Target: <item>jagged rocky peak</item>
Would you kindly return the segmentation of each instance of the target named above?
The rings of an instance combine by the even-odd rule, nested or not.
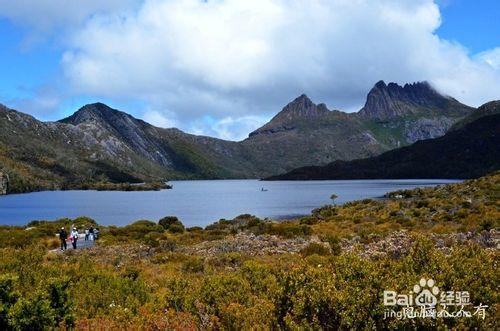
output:
[[[303,94],[298,97],[289,103],[275,116],[266,124],[260,128],[249,134],[249,137],[262,134],[268,134],[293,130],[300,121],[304,120],[315,119],[329,113],[330,112],[324,103],[316,105],[307,95]]]
[[[385,119],[397,117],[415,113],[424,109],[433,110],[437,109],[446,111],[453,107],[457,107],[457,111],[462,112],[466,110],[470,110],[470,108],[460,103],[456,100],[450,97],[441,94],[437,91],[426,81],[413,83],[402,86],[392,82],[388,84],[381,80],[375,84],[368,94],[364,107],[360,110],[359,114],[365,117],[379,119]]]
[[[326,105],[322,103],[318,105],[314,104],[311,100],[306,94],[302,94],[284,107],[282,110],[275,118],[281,115],[297,117],[314,117],[318,116],[322,114],[326,111],[328,111]]]

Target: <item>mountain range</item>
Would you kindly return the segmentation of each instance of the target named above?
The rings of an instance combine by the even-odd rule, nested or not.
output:
[[[474,109],[438,92],[427,82],[400,85],[379,81],[368,93],[365,105],[358,113],[349,113],[328,109],[325,104],[315,104],[305,95],[301,95],[287,105],[265,125],[249,134],[247,139],[237,142],[189,134],[174,128],[167,129],[156,127],[132,116],[101,103],[88,104],[70,116],[57,122],[42,122],[29,115],[1,106],[0,111],[0,170],[10,176],[9,192],[21,192],[46,189],[75,188],[90,182],[140,182],[161,181],[169,179],[261,178],[309,165],[324,165],[336,160],[351,160],[379,155],[384,152],[422,140],[442,136],[452,127],[472,113]]]
[[[267,180],[315,180],[338,179],[377,179],[446,178],[459,179],[479,177],[500,169],[500,101],[492,101],[480,107],[467,117],[454,125],[444,136],[432,139],[418,141],[411,145],[386,152],[378,156],[350,161],[336,161],[324,166],[314,166],[302,167],[281,175],[271,176]]]

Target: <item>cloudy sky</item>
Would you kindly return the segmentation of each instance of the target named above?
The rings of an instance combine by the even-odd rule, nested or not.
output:
[[[54,120],[67,116],[86,103],[100,101],[162,127],[178,127],[188,132],[238,140],[267,121],[288,102],[304,92],[317,103],[324,102],[329,108],[355,112],[360,108],[370,87],[380,79],[401,83],[428,80],[439,90],[475,107],[500,96],[500,4],[497,0],[440,0],[303,0],[213,0],[0,0],[0,102],[44,120]]]

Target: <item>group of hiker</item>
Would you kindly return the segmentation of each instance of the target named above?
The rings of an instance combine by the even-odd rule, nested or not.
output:
[[[77,249],[77,243],[80,237],[80,234],[77,228],[74,226],[70,227],[70,231],[69,235],[64,227],[61,228],[59,232],[59,237],[61,244],[61,250],[63,251],[67,249],[67,241],[69,240],[72,244],[73,249]],[[97,240],[99,232],[98,228],[89,227],[84,230],[84,235],[85,233],[84,239],[85,241],[92,240],[90,241]]]

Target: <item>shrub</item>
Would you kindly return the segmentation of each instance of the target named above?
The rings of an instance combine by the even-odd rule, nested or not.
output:
[[[489,231],[494,227],[494,222],[490,219],[484,219],[480,224],[480,229],[484,230]]]
[[[276,235],[287,238],[290,238],[302,236],[308,236],[312,234],[312,230],[310,226],[302,224],[298,224],[293,222],[284,221],[286,222],[274,223],[266,223],[265,233]]]
[[[183,225],[184,224],[174,224],[170,226],[168,230],[169,231],[172,233],[182,233],[186,230],[185,229]]]
[[[245,259],[240,253],[236,253],[234,252],[232,253],[228,253],[220,254],[214,257],[209,260],[208,261],[211,266],[219,268],[224,268],[228,267],[235,268],[241,266],[243,262]]]
[[[202,273],[205,269],[205,267],[203,259],[198,257],[189,257],[182,265],[182,271],[192,273]]]
[[[164,229],[169,231],[173,233],[180,233],[184,232],[185,228],[184,226],[178,218],[174,216],[167,216],[159,220],[158,224]]]
[[[192,290],[192,284],[185,279],[175,278],[167,283],[167,295],[165,295],[165,299],[167,306],[176,310],[177,311],[185,311],[191,308],[192,305],[190,301],[190,294]]]
[[[141,227],[150,228],[155,228],[156,226],[157,225],[153,222],[148,220],[139,220],[126,226],[125,228],[133,229],[134,228],[143,228]]]
[[[300,224],[313,225],[317,223],[318,223],[318,219],[314,217],[310,216],[304,216],[306,217],[302,217],[299,221]]]
[[[7,330],[9,325],[8,318],[8,313],[10,309],[17,301],[19,297],[19,293],[14,290],[14,284],[17,280],[17,278],[11,275],[0,275],[0,330]]]
[[[41,292],[37,292],[32,298],[20,298],[9,311],[8,318],[11,329],[24,330],[41,330],[50,328],[55,326],[56,320],[54,311],[51,307],[51,304],[46,295]]]
[[[165,239],[167,240],[160,240],[159,242],[159,246],[163,251],[172,252],[177,248],[177,243],[175,240],[169,239]]]
[[[334,255],[340,255],[342,250],[340,243],[340,239],[336,236],[332,235],[329,235],[324,238],[324,239],[330,246],[331,253]]]
[[[122,236],[127,238],[134,239],[144,240],[148,241],[148,244],[151,244],[152,235],[154,239],[154,235],[150,233],[161,233],[164,231],[162,227],[151,221],[145,220],[141,220],[133,223],[122,228],[113,228],[112,231],[110,229],[110,233],[116,236]],[[145,236],[151,234],[147,237]]]
[[[186,228],[186,231],[189,232],[202,232],[203,230],[203,228],[198,226],[196,226],[192,227]]]
[[[73,326],[75,318],[73,314],[72,300],[71,300],[68,289],[69,289],[70,283],[68,279],[55,279],[50,282],[48,290],[50,306],[54,311],[54,316],[56,325],[61,325],[61,322],[64,326],[69,327]]]
[[[201,302],[205,304],[206,309],[211,313],[219,316],[230,303],[237,304],[245,306],[249,302],[250,296],[250,285],[246,280],[236,275],[228,274],[227,275],[213,276],[205,279],[198,294],[198,297]]]
[[[303,256],[309,256],[315,254],[323,256],[330,254],[330,249],[328,249],[325,245],[318,243],[311,243],[300,251]]]
[[[259,226],[261,223],[262,225],[262,220],[256,217],[252,217],[252,218],[248,220],[248,222],[246,226],[248,228]]]

